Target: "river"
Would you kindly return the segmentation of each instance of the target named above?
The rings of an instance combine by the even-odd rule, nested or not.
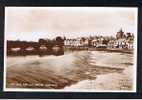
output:
[[[106,90],[130,90],[132,89],[133,81],[133,56],[132,54],[122,53],[112,53],[104,51],[80,51],[76,52],[71,52],[61,56],[45,56],[41,57],[37,56],[13,57],[7,57],[6,78],[6,87],[9,88],[33,88],[52,89],[61,89],[65,90],[80,89],[85,89]],[[106,82],[110,82],[110,84],[106,84]]]

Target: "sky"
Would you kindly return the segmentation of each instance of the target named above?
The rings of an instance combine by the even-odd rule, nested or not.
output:
[[[84,36],[95,35],[100,35],[111,36],[109,35],[115,36],[118,30],[119,32],[120,28],[122,28],[124,32],[131,32],[135,34],[137,34],[137,8],[130,8],[124,7],[126,8],[114,7],[64,7],[6,7],[5,10],[5,29],[6,39],[9,40],[21,40],[34,41],[38,41],[39,38],[49,38],[51,39],[56,37],[57,36],[65,36],[68,38],[72,38]]]

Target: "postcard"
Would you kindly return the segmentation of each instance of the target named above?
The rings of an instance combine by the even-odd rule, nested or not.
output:
[[[135,7],[5,7],[5,27],[4,60],[4,91],[30,91],[34,92],[38,91],[47,92],[53,91],[51,92],[136,92],[137,54],[137,23],[138,9]]]

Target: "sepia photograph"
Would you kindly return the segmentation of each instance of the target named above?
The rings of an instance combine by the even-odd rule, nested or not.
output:
[[[137,61],[137,25],[138,9],[135,7],[5,7],[5,26],[4,32],[5,37],[4,42],[4,91],[37,91],[68,92],[136,92],[136,88]]]

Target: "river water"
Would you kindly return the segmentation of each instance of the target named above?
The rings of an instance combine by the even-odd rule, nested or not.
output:
[[[120,53],[113,53],[102,51],[78,51],[80,52],[75,52],[64,54],[66,55],[58,56],[45,56],[41,57],[37,56],[15,57],[7,57],[7,68],[6,84],[7,88],[35,88],[54,89],[63,89],[67,90],[76,89],[87,89],[108,90],[128,90],[132,89],[133,81],[133,56],[132,54]],[[39,83],[43,85],[38,86],[33,84],[35,84]],[[110,82],[112,84],[106,84],[106,82]],[[25,83],[28,85],[24,85],[21,83]],[[19,83],[22,84],[22,85],[19,85]]]

